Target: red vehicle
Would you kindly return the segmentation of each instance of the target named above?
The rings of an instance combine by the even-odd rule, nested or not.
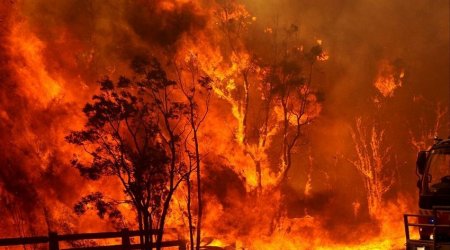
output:
[[[407,242],[407,249],[450,249],[450,136],[449,139],[444,140],[436,138],[435,143],[428,151],[420,151],[417,158],[417,166],[416,170],[419,177],[417,184],[419,191],[419,215],[405,215],[405,226]],[[409,226],[415,226],[419,228],[420,240],[409,240]],[[417,217],[417,223],[412,223],[408,222],[408,217]]]

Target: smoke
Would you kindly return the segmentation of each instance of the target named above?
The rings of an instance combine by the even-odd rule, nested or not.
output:
[[[194,36],[196,31],[200,30],[205,26],[206,18],[195,4],[190,2],[164,1],[129,1],[125,0],[107,1],[69,0],[71,1],[24,1],[21,7],[34,32],[40,40],[45,41],[47,48],[45,52],[52,60],[50,68],[63,67],[65,71],[80,74],[84,77],[89,77],[86,82],[94,82],[99,74],[109,74],[127,66],[134,56],[145,54],[159,54],[158,50],[175,51],[178,42],[184,36]]]
[[[448,96],[448,81],[449,77],[448,68],[449,60],[448,53],[448,43],[449,39],[448,26],[449,14],[447,1],[435,1],[431,2],[416,1],[412,2],[396,1],[355,1],[349,0],[336,2],[324,1],[265,1],[264,3],[248,0],[249,9],[258,17],[258,24],[262,26],[273,26],[277,24],[281,27],[294,23],[299,26],[300,36],[304,39],[322,39],[331,56],[326,68],[326,79],[316,79],[317,84],[326,90],[327,108],[333,115],[346,118],[360,112],[370,106],[374,93],[373,83],[381,60],[395,61],[400,60],[404,65],[406,77],[404,90],[417,95],[422,95],[430,100],[435,99],[447,102]],[[402,102],[407,106],[406,100]]]
[[[288,27],[292,24],[299,26],[300,38],[306,42],[316,39],[322,40],[324,48],[328,50],[330,57],[326,65],[314,74],[313,84],[324,94],[323,112],[311,129],[309,142],[316,160],[315,167],[316,176],[325,169],[335,177],[334,183],[342,193],[338,200],[363,200],[363,192],[351,191],[353,186],[360,186],[360,176],[346,160],[354,158],[354,149],[349,133],[356,117],[365,116],[369,117],[386,128],[388,144],[392,145],[397,156],[397,162],[393,165],[401,174],[395,188],[400,191],[414,192],[416,178],[414,174],[414,150],[410,143],[411,135],[407,132],[419,133],[420,119],[426,120],[431,125],[436,118],[435,108],[438,102],[445,108],[449,106],[449,10],[448,1],[435,1],[431,2],[417,1],[323,1],[258,1],[246,0],[250,12],[257,17],[258,28],[271,27]],[[394,92],[392,97],[383,97],[374,86],[382,61],[386,61],[393,67],[400,67],[404,72],[403,85]],[[308,168],[301,160],[292,172],[293,187],[301,192],[304,188]],[[446,138],[449,133],[447,114],[438,135]],[[312,188],[326,190],[326,186],[320,185],[323,175]]]

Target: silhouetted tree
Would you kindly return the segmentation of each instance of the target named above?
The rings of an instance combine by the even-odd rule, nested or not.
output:
[[[200,71],[197,59],[195,55],[191,55],[188,61],[182,65],[176,65],[176,70],[178,78],[178,84],[187,102],[187,109],[184,114],[188,122],[187,122],[191,130],[185,138],[185,147],[189,161],[189,172],[196,172],[197,192],[197,217],[195,248],[198,250],[200,249],[203,206],[202,198],[201,177],[201,161],[200,156],[198,132],[208,113],[209,109],[209,104],[212,88],[210,84],[212,80],[207,76],[200,76]],[[191,249],[194,250],[194,242],[193,235],[194,228],[192,220],[191,203],[192,198],[191,191],[192,187],[190,174],[186,180],[187,184],[188,197],[187,204]],[[198,99],[200,95],[204,98],[203,109],[200,109]],[[192,141],[193,145],[187,142]]]
[[[267,80],[272,85],[273,97],[280,105],[282,112],[282,125],[281,132],[283,137],[282,150],[282,162],[280,172],[279,184],[285,182],[289,171],[292,165],[292,156],[294,147],[296,146],[302,133],[302,127],[310,123],[317,115],[319,111],[319,104],[312,86],[313,67],[319,57],[323,56],[322,46],[316,45],[311,48],[309,52],[297,51],[293,48],[284,48],[285,53],[281,60],[280,60],[270,67],[270,72]],[[296,32],[296,27],[292,26],[288,32]]]
[[[145,70],[145,78],[138,82],[143,92],[147,93],[152,99],[157,113],[157,118],[159,122],[160,131],[159,136],[168,153],[168,160],[169,178],[167,197],[164,201],[159,223],[159,232],[157,236],[157,248],[159,249],[162,241],[165,222],[169,209],[172,196],[179,185],[190,173],[186,168],[182,155],[182,138],[184,131],[184,126],[181,125],[182,115],[186,112],[186,105],[183,101],[178,101],[174,96],[178,87],[176,82],[167,78],[166,72],[162,69],[160,64],[155,60],[151,60]]]
[[[68,142],[81,146],[90,157],[87,161],[77,155],[71,162],[80,172],[84,176],[92,180],[96,180],[103,176],[115,176],[120,180],[129,199],[125,202],[131,203],[136,210],[139,229],[147,231],[155,228],[159,230],[156,240],[156,248],[160,250],[164,231],[165,221],[173,194],[187,174],[185,166],[179,157],[180,139],[182,131],[178,129],[180,117],[185,107],[183,103],[175,101],[170,95],[170,90],[176,83],[168,79],[165,72],[156,60],[135,62],[132,66],[137,74],[133,79],[122,77],[115,83],[108,78],[101,81],[101,93],[93,96],[93,103],[87,103],[83,110],[88,120],[83,130],[71,132],[66,138]],[[85,204],[94,203],[100,217],[106,213],[112,216],[119,216],[119,211],[113,207],[117,204],[104,201],[102,194],[96,193],[83,198],[75,208],[77,212],[82,213],[85,209]],[[153,238],[147,234],[140,240],[148,249],[152,247]]]
[[[271,52],[265,58],[266,63],[262,68],[263,76],[260,86],[262,97],[262,120],[259,130],[259,141],[258,148],[264,149],[267,141],[269,137],[279,133],[282,137],[281,150],[281,163],[277,169],[277,177],[275,183],[275,191],[281,191],[280,188],[287,184],[288,174],[292,165],[292,157],[301,137],[303,133],[303,127],[309,124],[320,113],[320,105],[315,90],[312,85],[313,80],[314,65],[318,61],[327,59],[320,43],[311,47],[309,51],[304,51],[298,43],[298,27],[292,24],[289,28],[282,30],[284,35],[280,35],[278,28],[270,30],[269,35],[273,36],[272,42],[269,43]],[[273,232],[280,219],[284,209],[281,204],[276,210],[270,226],[270,232]],[[277,36],[281,37],[279,42]],[[283,200],[283,193],[280,198]]]

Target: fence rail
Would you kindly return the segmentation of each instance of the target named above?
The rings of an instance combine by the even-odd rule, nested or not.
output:
[[[148,235],[156,235],[160,232],[158,230],[144,231],[129,231],[128,229],[124,229],[119,232],[105,232],[91,233],[69,234],[58,235],[56,232],[50,232],[48,236],[27,237],[13,238],[8,238],[0,239],[0,247],[5,246],[16,246],[38,244],[48,244],[48,250],[63,250],[60,247],[60,242],[63,241],[89,240],[96,239],[104,239],[121,238],[121,244],[119,245],[96,246],[77,248],[65,248],[64,250],[117,250],[124,250],[141,249],[144,247],[140,244],[131,244],[130,237],[134,237]],[[178,247],[179,250],[186,250],[187,241],[183,239],[175,240],[164,241],[161,243],[161,247]]]

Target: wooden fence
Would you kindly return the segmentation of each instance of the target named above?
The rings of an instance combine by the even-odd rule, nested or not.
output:
[[[148,232],[138,231],[129,231],[128,229],[124,229],[119,232],[107,232],[91,233],[71,234],[59,235],[54,232],[50,232],[48,236],[27,237],[15,238],[8,238],[0,239],[0,247],[5,246],[18,246],[38,244],[48,244],[48,250],[62,250],[60,247],[60,242],[63,241],[91,240],[96,239],[104,239],[121,238],[121,244],[119,245],[96,246],[72,248],[65,248],[69,250],[121,250],[142,249],[144,247],[140,244],[131,244],[131,237],[135,237],[142,236],[146,234],[155,235],[159,232],[154,230]],[[183,240],[172,240],[170,241],[163,241],[161,245],[163,247],[178,247],[179,250],[186,250],[187,241]]]

